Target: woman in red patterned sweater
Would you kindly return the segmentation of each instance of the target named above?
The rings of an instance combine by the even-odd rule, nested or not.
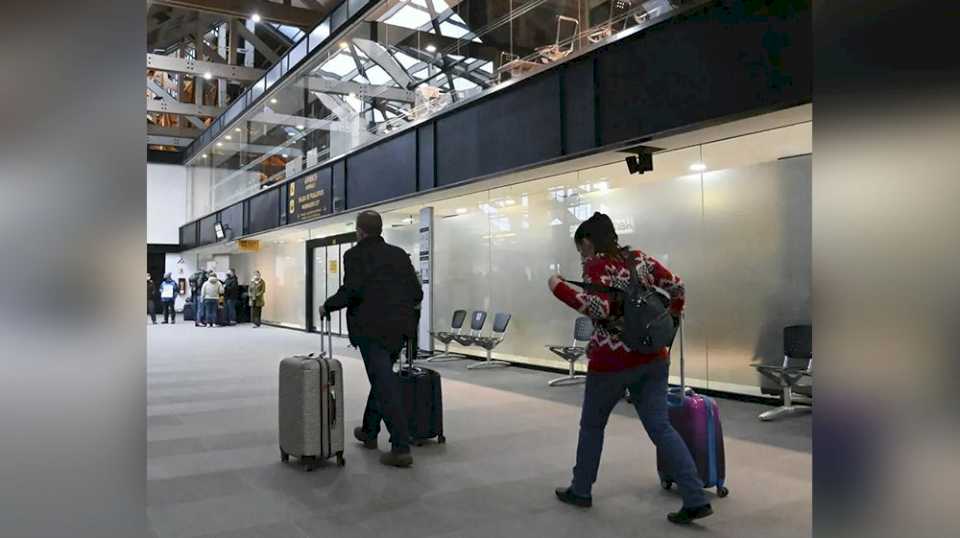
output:
[[[557,274],[549,279],[549,287],[556,297],[592,320],[595,328],[587,349],[589,363],[582,412],[576,462],[571,486],[556,489],[556,495],[561,501],[583,507],[592,506],[591,488],[596,479],[603,445],[604,431],[610,413],[628,388],[640,419],[650,438],[665,457],[665,461],[676,480],[684,502],[680,511],[668,514],[669,521],[683,524],[712,514],[693,460],[685,444],[669,422],[666,404],[669,369],[669,351],[666,347],[654,354],[644,354],[632,351],[623,343],[621,336],[623,330],[621,293],[576,288]],[[612,221],[604,214],[596,213],[578,227],[573,240],[583,260],[584,283],[625,290],[630,280],[629,263],[634,263],[640,282],[665,290],[671,297],[670,310],[677,323],[684,306],[684,283],[657,260],[640,251],[620,246]]]

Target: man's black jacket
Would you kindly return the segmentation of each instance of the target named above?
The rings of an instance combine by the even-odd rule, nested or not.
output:
[[[368,338],[380,342],[389,352],[396,352],[402,347],[404,338],[414,335],[417,329],[417,317],[415,309],[423,299],[422,289],[408,254],[403,250],[387,243],[379,236],[365,238],[344,254],[344,281],[337,293],[327,299],[323,307],[328,312],[347,308],[347,322],[351,344],[358,345],[358,338]]]
[[[231,274],[227,276],[224,286],[224,300],[239,300],[240,296],[239,282],[236,276]]]

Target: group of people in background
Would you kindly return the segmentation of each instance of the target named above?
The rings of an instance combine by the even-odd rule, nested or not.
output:
[[[237,325],[238,309],[242,299],[240,283],[235,270],[231,268],[222,282],[215,271],[199,271],[193,274],[190,279],[191,294],[189,304],[193,311],[195,326],[216,327],[219,310],[223,307],[223,314],[220,321],[222,325]],[[175,300],[180,288],[170,273],[166,273],[158,287],[148,272],[147,277],[147,297],[148,313],[153,324],[157,323],[157,302],[159,298],[164,324],[176,322]],[[260,327],[262,310],[265,303],[266,284],[259,271],[255,271],[247,290],[247,300],[250,307],[251,319],[254,327]]]

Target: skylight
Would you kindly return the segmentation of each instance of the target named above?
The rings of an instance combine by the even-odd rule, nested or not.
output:
[[[384,22],[387,24],[412,29],[418,29],[431,21],[429,13],[409,6],[405,6]]]
[[[352,58],[347,53],[338,53],[325,63],[320,66],[320,69],[327,72],[335,74],[340,77],[342,77],[350,73],[356,69],[356,66]]]
[[[404,53],[400,52],[397,52],[393,54],[395,58],[404,68],[409,70],[410,68],[419,63],[416,59]]]
[[[470,81],[460,77],[454,78],[454,88],[458,91],[464,91],[473,89],[477,88],[477,85]]]
[[[369,82],[375,85],[381,85],[390,84],[394,86],[392,78],[388,75],[386,71],[379,66],[375,66],[365,71]]]
[[[445,20],[440,26],[441,33],[446,36],[454,38],[459,38],[469,33],[466,29],[459,26],[453,24]]]

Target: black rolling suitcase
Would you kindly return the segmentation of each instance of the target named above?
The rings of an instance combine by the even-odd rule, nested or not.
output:
[[[419,349],[415,338],[411,338],[407,344],[405,365],[403,359],[397,373],[400,379],[404,410],[408,420],[409,432],[414,444],[420,445],[424,441],[434,438],[440,443],[445,443],[446,439],[443,432],[443,414],[441,376],[437,371],[412,365]]]
[[[183,317],[184,321],[194,321],[195,317],[194,306],[192,302],[189,302],[184,305],[183,310]]]

